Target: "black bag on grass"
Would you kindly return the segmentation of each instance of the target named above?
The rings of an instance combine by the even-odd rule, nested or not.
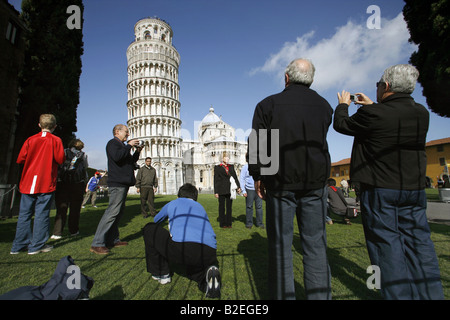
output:
[[[15,289],[0,296],[0,300],[76,300],[89,299],[89,293],[94,283],[93,279],[82,274],[79,268],[75,264],[73,260],[69,255],[60,260],[53,275],[49,281],[39,286],[26,286]]]

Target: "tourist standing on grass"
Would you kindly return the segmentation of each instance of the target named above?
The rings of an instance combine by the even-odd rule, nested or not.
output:
[[[99,223],[91,246],[90,251],[99,254],[108,254],[111,247],[117,247],[129,245],[128,243],[120,240],[118,224],[124,212],[126,199],[129,187],[135,185],[134,166],[139,157],[142,147],[139,146],[139,140],[133,139],[125,143],[129,135],[129,131],[127,125],[119,124],[114,127],[113,132],[114,138],[107,142],[106,151],[108,162],[108,180],[109,204]],[[132,154],[133,148],[135,152]]]
[[[61,139],[52,133],[56,127],[56,119],[54,115],[50,114],[44,114],[40,116],[39,125],[41,132],[28,138],[23,145],[17,159],[17,164],[23,164],[23,170],[19,186],[19,190],[21,193],[20,207],[15,238],[12,245],[11,254],[16,254],[23,250],[28,250],[28,254],[36,254],[42,252],[47,252],[51,250],[51,246],[46,245],[49,235],[50,220],[49,216],[56,186],[57,181],[58,165],[62,164],[65,160],[64,149]],[[33,231],[31,228],[31,221],[34,214]]]
[[[183,265],[186,269],[188,278],[197,282],[199,289],[206,293],[206,297],[213,298],[220,297],[221,282],[216,252],[217,246],[216,236],[209,220],[207,213],[201,204],[197,202],[198,190],[192,185],[187,183],[180,187],[177,199],[167,203],[156,216],[153,222],[147,224],[143,229],[143,234],[145,245],[145,251],[147,267],[147,271],[152,274],[152,278],[162,284],[171,282],[169,262]],[[170,232],[160,224],[168,218]]]
[[[267,152],[252,150],[253,143],[249,143],[249,163],[250,173],[255,181],[255,188],[261,198],[266,199],[266,225],[268,240],[269,268],[268,279],[270,299],[295,299],[295,291],[292,246],[293,236],[293,219],[297,216],[302,246],[304,273],[304,286],[307,299],[331,299],[331,278],[326,251],[327,247],[326,234],[327,196],[326,181],[329,177],[331,164],[327,141],[327,132],[332,120],[333,110],[327,101],[314,91],[309,88],[313,81],[315,67],[309,60],[298,59],[291,62],[285,70],[285,89],[280,93],[270,96],[258,103],[254,113],[252,127],[257,139],[256,146],[260,147],[265,135],[270,142],[265,147]],[[279,162],[279,167],[276,173],[272,173],[272,168],[263,168],[265,163],[264,157],[278,155],[279,157],[271,162]],[[279,133],[279,141],[273,141],[274,131]],[[278,151],[273,150],[268,146],[274,146]],[[256,158],[259,163],[252,163]],[[267,167],[275,163],[269,163]]]
[[[352,182],[360,183],[361,197],[360,203],[367,247],[371,263],[380,268],[382,296],[386,299],[444,299],[438,263],[433,243],[430,238],[430,231],[426,214],[427,200],[425,191],[426,181],[426,158],[425,145],[429,122],[429,113],[425,107],[415,102],[411,95],[414,90],[419,73],[416,68],[410,65],[396,65],[386,69],[377,86],[377,103],[373,103],[364,93],[357,93],[356,104],[362,105],[350,118],[348,109],[351,102],[350,93],[345,91],[338,95],[339,104],[336,109],[334,127],[337,132],[355,137],[353,145],[350,178]]]
[[[139,170],[136,176],[136,188],[138,193],[140,193],[141,207],[141,212],[144,218],[148,217],[148,211],[153,218],[156,214],[154,202],[154,195],[157,190],[158,185],[158,181],[155,168],[151,166],[152,159],[148,156],[145,160],[145,164]]]
[[[91,203],[92,207],[97,208],[96,203],[97,196],[97,192],[99,188],[99,184],[100,180],[106,173],[107,172],[101,173],[97,171],[95,173],[93,177],[91,177],[86,185],[85,191],[86,193],[82,204],[82,208],[84,208],[87,202],[91,199]]]
[[[256,226],[264,229],[263,216],[263,201],[257,194],[254,188],[254,181],[248,170],[248,163],[246,163],[243,167],[241,171],[240,178],[240,182],[242,193],[246,200],[246,219],[245,226],[250,229],[253,225],[253,208],[255,205],[256,219]],[[246,161],[248,162],[248,152],[246,155]]]
[[[229,157],[224,152],[222,162],[214,167],[214,193],[219,202],[219,223],[221,228],[232,228],[232,193],[238,192],[239,194],[241,190],[239,182],[233,165],[229,164]]]
[[[65,149],[65,162],[59,168],[55,197],[56,213],[53,234],[50,239],[61,239],[63,231],[67,218],[67,211],[69,210],[68,228],[71,236],[79,235],[79,224],[81,207],[83,199],[84,187],[86,183],[88,163],[86,154],[82,151],[84,144],[80,139],[74,139],[69,144],[69,148]]]

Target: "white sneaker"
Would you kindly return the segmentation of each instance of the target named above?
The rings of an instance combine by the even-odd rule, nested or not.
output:
[[[39,250],[32,252],[28,252],[29,255],[33,255],[43,252],[43,253],[50,252],[53,248],[53,246],[48,245],[44,245],[44,247],[43,247]]]
[[[210,266],[206,274],[206,282],[207,286],[206,291],[206,297],[211,298],[220,298],[221,292],[220,294],[221,286],[221,281],[219,269],[215,266]]]
[[[56,240],[58,240],[62,238],[62,236],[54,235],[53,235],[49,238]]]
[[[152,279],[157,280],[160,284],[164,284],[163,285],[171,282],[171,278],[169,274],[161,276],[152,276]]]
[[[73,234],[70,234],[70,236],[73,236],[71,237],[79,235],[79,231]]]

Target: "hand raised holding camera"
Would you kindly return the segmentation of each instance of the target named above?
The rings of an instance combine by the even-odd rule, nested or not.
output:
[[[351,96],[350,92],[343,90],[342,92],[337,94],[338,96],[338,100],[339,104],[345,104],[350,105],[352,100],[351,100],[350,96]]]
[[[374,103],[370,98],[363,93],[357,93],[354,95],[358,97],[358,99],[353,102],[356,104],[365,105],[369,105]]]
[[[132,139],[128,141],[128,145],[129,144],[134,147],[138,147],[140,145],[140,141],[137,139]]]

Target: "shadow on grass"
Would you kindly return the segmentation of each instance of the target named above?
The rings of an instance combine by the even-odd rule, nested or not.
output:
[[[250,239],[241,241],[238,245],[237,251],[245,257],[245,269],[248,273],[248,277],[251,281],[250,285],[252,294],[255,299],[269,299],[267,278],[268,266],[268,251],[263,249],[267,248],[267,239],[256,232],[252,234]]]
[[[113,287],[110,290],[99,296],[97,296],[91,300],[125,300],[125,294],[122,287],[123,286],[117,285]]]

